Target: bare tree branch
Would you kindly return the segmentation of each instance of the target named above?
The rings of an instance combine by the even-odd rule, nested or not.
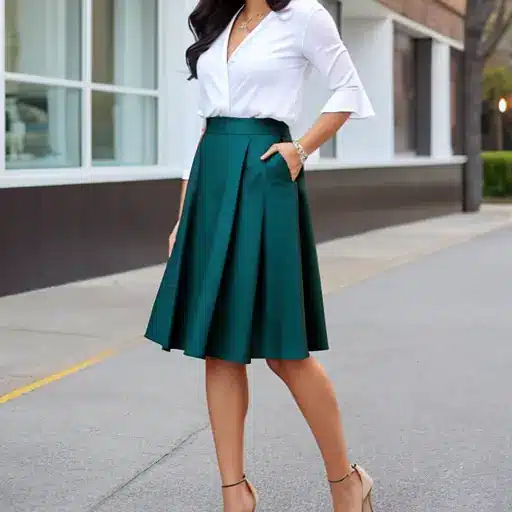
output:
[[[482,34],[484,29],[488,22],[489,18],[497,4],[496,3],[497,0],[467,0],[466,23],[466,31],[471,32]]]
[[[506,16],[506,10],[507,0],[499,0],[499,4],[492,26],[489,30],[488,35],[482,43],[482,55],[484,59],[488,59],[495,51],[500,41],[512,24],[512,9]]]
[[[500,3],[498,8],[497,13],[498,22],[503,19],[506,11],[506,8],[507,0],[500,0]]]

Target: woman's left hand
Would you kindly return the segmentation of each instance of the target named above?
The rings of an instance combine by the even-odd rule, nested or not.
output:
[[[302,168],[302,164],[298,153],[295,147],[292,143],[275,143],[261,156],[261,160],[266,160],[272,155],[279,152],[287,164],[290,174],[292,181],[295,181],[300,173]]]

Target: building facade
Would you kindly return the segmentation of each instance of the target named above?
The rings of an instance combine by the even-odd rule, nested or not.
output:
[[[192,40],[186,21],[197,0],[0,0],[1,82],[0,101],[6,115],[0,137],[5,149],[0,159],[0,294],[7,294],[160,263],[165,259],[167,236],[175,220],[182,170],[200,129],[200,119],[196,116],[197,84],[189,80],[183,53]],[[312,209],[319,241],[391,224],[461,210],[463,157],[460,140],[461,98],[460,64],[462,45],[464,6],[462,0],[322,0],[338,24],[378,115],[370,120],[349,122],[343,130],[311,157],[306,169]],[[291,132],[299,135],[310,126],[329,93],[314,72],[308,80],[302,117]]]

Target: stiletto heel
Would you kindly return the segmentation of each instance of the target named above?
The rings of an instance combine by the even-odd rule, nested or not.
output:
[[[341,483],[351,476],[355,472],[356,472],[361,482],[362,486],[362,498],[363,496],[362,512],[373,512],[373,508],[371,496],[371,492],[373,487],[373,481],[369,474],[360,466],[353,464],[349,473],[342,478],[338,480],[329,480],[329,484],[337,484]]]
[[[240,485],[244,483],[246,484],[254,500],[254,507],[252,512],[256,512],[257,505],[259,500],[259,497],[257,492],[255,488],[247,478],[244,474],[243,479],[233,484],[225,485],[222,486],[223,489],[228,488],[234,487]]]
[[[255,503],[254,507],[253,512],[256,512],[257,504],[258,506],[259,497],[257,492],[254,486],[247,480],[246,481],[247,485],[253,497]]]
[[[373,505],[372,506],[371,490],[368,495],[364,501],[363,502],[363,508],[362,512],[374,512]]]

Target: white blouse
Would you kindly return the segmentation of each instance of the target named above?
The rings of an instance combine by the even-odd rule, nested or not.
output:
[[[237,13],[223,32],[207,51],[202,54],[198,62],[199,100],[199,115],[205,118],[218,116],[237,117],[273,118],[291,125],[296,121],[300,113],[305,79],[308,70],[312,65],[322,75],[333,94],[320,112],[349,112],[352,118],[359,119],[374,116],[374,111],[347,50],[340,37],[337,26],[328,11],[316,0],[291,0],[288,6],[279,12],[271,11],[235,50],[228,61],[228,44]],[[182,178],[188,178],[191,169],[188,165]]]

